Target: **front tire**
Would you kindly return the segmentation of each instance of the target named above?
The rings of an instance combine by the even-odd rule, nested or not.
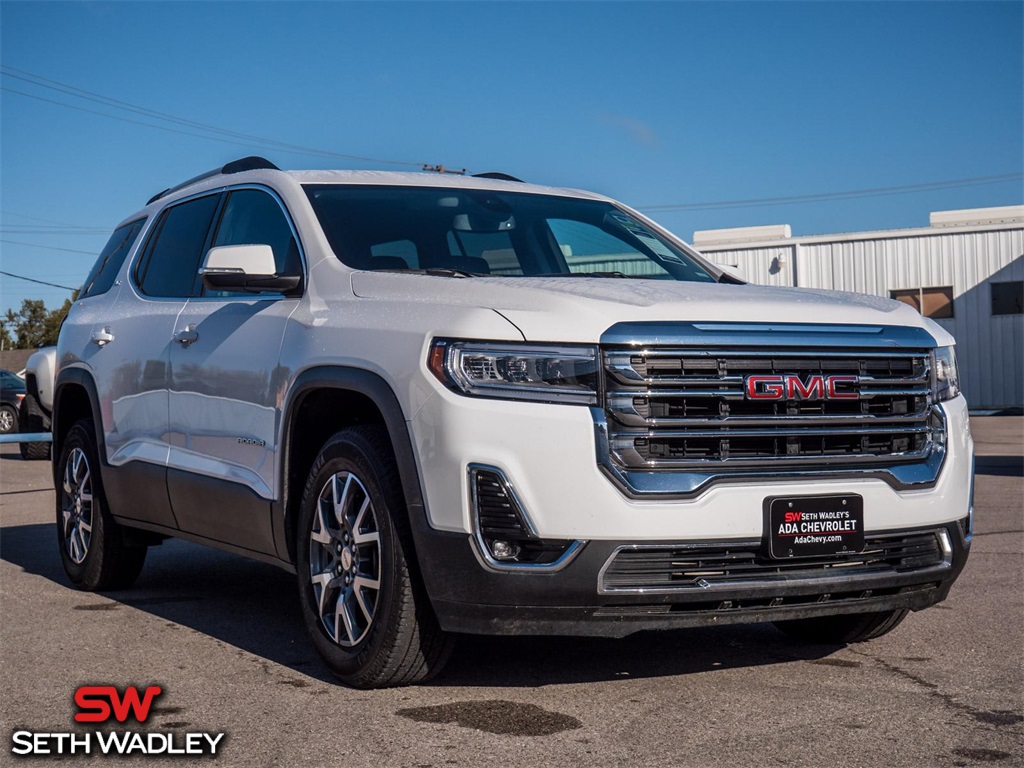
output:
[[[897,627],[909,613],[905,608],[896,610],[801,619],[774,622],[775,626],[786,635],[796,640],[814,644],[844,644],[868,641],[887,634]]]
[[[65,573],[76,588],[88,591],[125,589],[135,581],[142,569],[147,551],[147,546],[127,546],[124,541],[122,528],[114,520],[108,508],[100,475],[100,465],[92,420],[81,420],[72,427],[64,442],[59,465],[60,470],[56,488],[56,516],[58,544]]]
[[[316,650],[332,673],[348,684],[362,689],[422,683],[438,673],[450,655],[453,638],[441,630],[419,579],[401,486],[386,430],[363,426],[345,429],[332,437],[324,446],[311,469],[302,500],[297,541],[297,575],[302,614]]]

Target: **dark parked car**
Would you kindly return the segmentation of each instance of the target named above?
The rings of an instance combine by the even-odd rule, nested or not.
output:
[[[26,390],[25,382],[15,374],[6,370],[0,370],[0,434],[6,434],[18,431],[18,413],[20,404],[25,396]]]

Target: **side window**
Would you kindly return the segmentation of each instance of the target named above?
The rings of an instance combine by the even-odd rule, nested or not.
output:
[[[139,286],[144,294],[157,297],[189,297],[192,292],[211,221],[219,201],[219,195],[211,195],[174,206],[166,211],[159,222],[147,246],[147,251],[140,263],[137,275]]]
[[[85,280],[78,298],[85,298],[105,293],[110,289],[127,255],[131,250],[145,222],[145,218],[125,225],[115,230]]]
[[[253,188],[230,192],[214,241],[213,246],[242,245],[269,245],[274,253],[277,274],[301,274],[301,265],[297,245],[286,217],[277,201],[268,193]]]
[[[574,273],[585,272],[620,272],[630,276],[659,277],[669,277],[669,273],[650,258],[625,241],[591,224],[575,220],[549,219],[548,224],[570,271]]]

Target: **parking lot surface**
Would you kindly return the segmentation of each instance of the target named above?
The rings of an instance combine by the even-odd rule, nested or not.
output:
[[[976,533],[968,566],[945,603],[911,616],[892,634],[866,644],[824,647],[795,644],[766,624],[640,634],[624,640],[464,637],[446,671],[430,686],[358,692],[332,682],[308,644],[297,605],[294,577],[270,566],[174,540],[153,549],[133,590],[94,595],[70,589],[58,559],[49,464],[21,461],[14,445],[0,451],[0,706],[5,741],[0,764],[12,764],[11,735],[17,730],[64,732],[84,729],[73,724],[75,689],[84,684],[160,685],[163,689],[145,729],[175,732],[227,732],[216,761],[223,766],[626,766],[1024,766],[1024,417],[982,417],[971,421],[977,444]],[[179,758],[134,758],[129,764],[183,764]]]

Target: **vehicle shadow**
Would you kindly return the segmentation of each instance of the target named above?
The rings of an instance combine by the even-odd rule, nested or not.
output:
[[[1024,477],[1024,456],[1018,455],[1003,455],[997,456],[984,455],[975,457],[975,474],[984,475],[1018,477]]]
[[[791,642],[767,624],[640,633],[624,640],[594,638],[460,637],[451,661],[432,685],[464,687],[524,687],[593,681],[684,675],[730,668],[760,666],[802,659],[830,663],[826,657],[841,646],[809,646]],[[75,610],[102,610],[125,605],[197,631],[252,654],[323,682],[333,682],[309,644],[299,610],[294,576],[272,566],[178,540],[171,540],[151,549],[143,572],[133,589],[83,596]],[[71,590],[57,556],[54,524],[35,524],[0,528],[0,558]]]

